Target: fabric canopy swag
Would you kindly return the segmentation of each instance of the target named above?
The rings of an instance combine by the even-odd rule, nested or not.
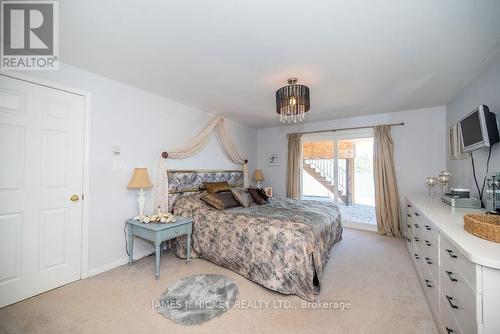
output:
[[[186,142],[185,146],[176,150],[162,153],[157,170],[156,195],[155,206],[163,212],[169,211],[168,194],[169,188],[168,183],[168,179],[166,163],[166,159],[184,159],[192,156],[198,153],[207,143],[212,132],[217,129],[223,147],[227,155],[234,163],[243,165],[244,179],[244,186],[248,188],[248,160],[244,158],[236,148],[224,125],[224,118],[220,116],[211,119],[207,125],[195,136]]]

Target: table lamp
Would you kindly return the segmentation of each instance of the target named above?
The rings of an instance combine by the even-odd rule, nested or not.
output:
[[[257,169],[254,173],[253,178],[254,181],[257,181],[257,187],[260,188],[260,181],[263,181],[264,179],[262,171]]]
[[[452,173],[447,170],[442,170],[438,176],[437,177],[438,181],[442,184],[443,188],[443,196],[445,196],[448,191],[448,184],[450,180]]]
[[[146,200],[145,191],[144,193],[144,188],[151,188],[153,185],[149,177],[148,173],[147,168],[135,168],[133,174],[127,187],[129,189],[140,189],[138,196],[139,213],[139,217],[144,216],[144,208]]]

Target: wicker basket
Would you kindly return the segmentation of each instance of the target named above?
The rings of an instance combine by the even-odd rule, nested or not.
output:
[[[480,238],[495,242],[500,243],[500,215],[473,214],[466,214],[464,217],[464,229],[470,233]]]

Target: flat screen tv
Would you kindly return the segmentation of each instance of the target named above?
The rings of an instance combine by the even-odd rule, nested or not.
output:
[[[489,111],[489,108],[485,105],[480,105],[479,107],[459,121],[460,127],[461,140],[462,142],[464,152],[470,152],[484,147],[488,147],[500,141],[498,127],[495,114]]]

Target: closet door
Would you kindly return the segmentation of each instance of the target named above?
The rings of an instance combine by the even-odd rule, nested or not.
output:
[[[0,307],[13,303],[79,279],[81,275],[82,200],[84,149],[84,97],[5,76],[0,75]]]

